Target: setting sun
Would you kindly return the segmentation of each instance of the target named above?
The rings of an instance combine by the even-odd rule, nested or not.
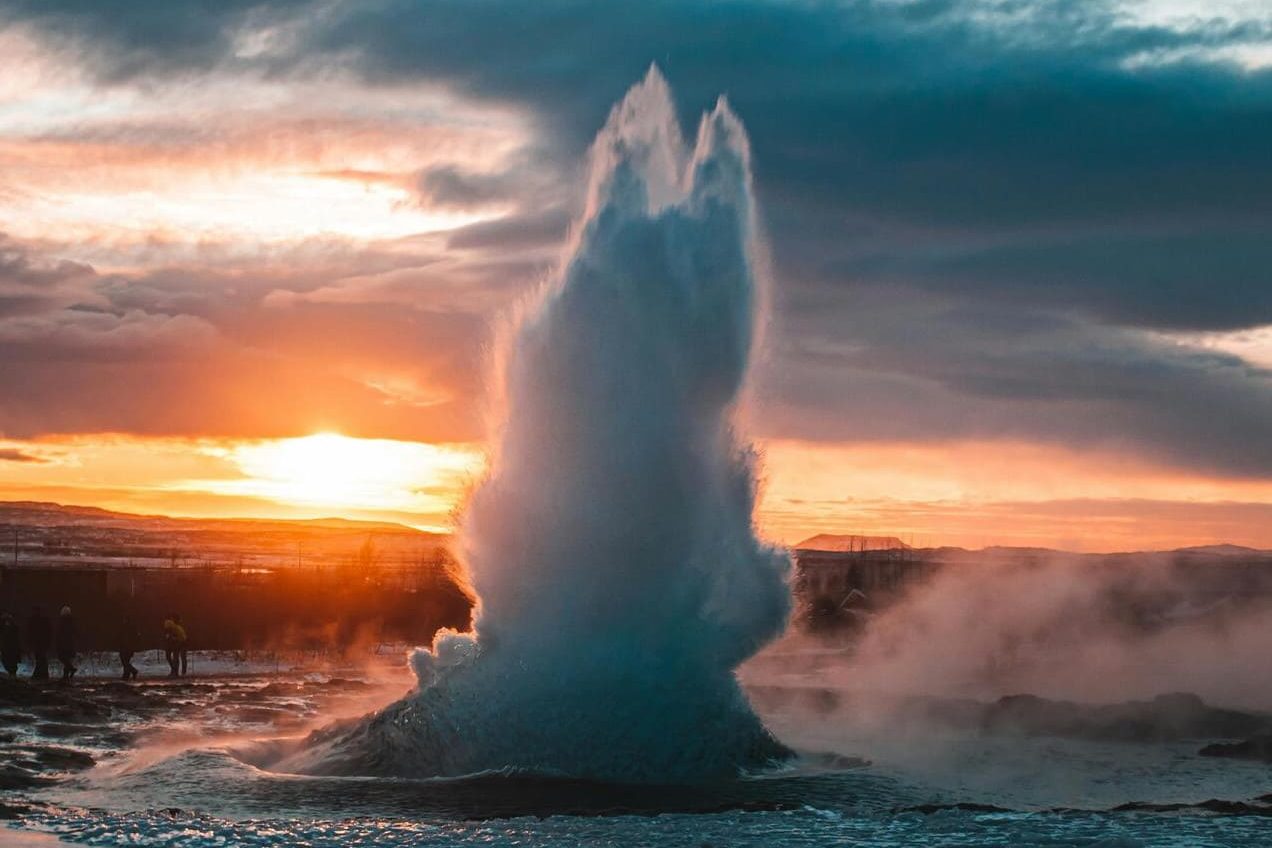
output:
[[[227,494],[248,495],[299,506],[318,506],[336,509],[377,509],[381,510],[446,509],[453,500],[453,494],[480,467],[481,456],[473,450],[448,446],[381,439],[358,439],[334,433],[321,433],[304,437],[209,448],[209,452],[229,458],[244,475],[242,479],[207,482],[207,488]]]

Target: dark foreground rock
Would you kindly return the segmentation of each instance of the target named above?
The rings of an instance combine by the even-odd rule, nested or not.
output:
[[[1272,723],[1267,716],[1209,706],[1194,694],[1177,693],[1158,696],[1150,701],[1135,701],[1109,705],[1094,705],[1049,700],[1030,695],[1016,695],[1002,698],[987,707],[981,719],[982,730],[993,733],[1013,733],[1087,739],[1099,741],[1156,742],[1190,739],[1239,738],[1272,731]]]
[[[14,763],[0,764],[0,791],[8,791],[28,789],[49,785],[54,780],[42,776],[33,770]]]
[[[1176,803],[1164,804],[1137,802],[1125,804],[1113,808],[1111,812],[1147,812],[1156,813],[1205,812],[1220,815],[1272,817],[1272,805],[1268,804],[1265,796],[1250,802],[1213,799],[1195,803]]]
[[[20,708],[47,718],[57,718],[75,721],[102,721],[110,716],[110,708],[78,692],[76,688],[64,686],[50,682],[35,683],[22,679],[0,677],[0,708]]]
[[[13,747],[8,750],[21,758],[25,762],[40,770],[63,772],[81,770],[92,767],[95,763],[94,757],[85,752],[69,748],[45,745],[22,745]]]
[[[11,821],[17,819],[26,813],[32,808],[30,804],[18,802],[20,803],[0,803],[0,821]]]
[[[895,811],[899,813],[912,812],[927,815],[951,811],[975,813],[1009,813],[1014,811],[1008,808],[990,804],[965,802],[955,803],[928,803],[899,808]]]
[[[1272,763],[1272,734],[1258,734],[1242,741],[1231,743],[1216,743],[1205,746],[1198,752],[1200,756],[1256,761]]]
[[[60,775],[89,768],[95,764],[94,757],[82,751],[58,746],[28,744],[4,746],[0,751],[0,791],[10,791],[30,789],[51,785]]]

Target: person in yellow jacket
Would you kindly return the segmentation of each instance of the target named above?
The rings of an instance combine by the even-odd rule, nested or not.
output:
[[[164,621],[163,626],[165,654],[170,670],[169,677],[175,677],[186,674],[188,662],[187,635],[179,614],[173,613]]]

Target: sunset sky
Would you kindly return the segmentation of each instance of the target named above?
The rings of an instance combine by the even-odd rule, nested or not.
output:
[[[171,514],[381,518],[444,529],[483,465],[485,383],[493,332],[551,271],[582,200],[584,155],[612,103],[656,61],[673,87],[685,125],[724,91],[751,134],[761,218],[771,257],[771,307],[745,420],[764,456],[760,528],[787,543],[821,531],[897,535],[916,544],[1017,544],[1111,551],[1225,542],[1272,548],[1272,7],[1260,0],[1106,2],[664,0],[596,6],[574,0],[367,0],[0,1],[0,496]]]

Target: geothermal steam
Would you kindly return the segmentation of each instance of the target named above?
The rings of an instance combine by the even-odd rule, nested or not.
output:
[[[592,149],[588,201],[557,279],[514,328],[500,368],[501,416],[490,475],[473,495],[463,526],[464,556],[480,601],[475,634],[443,634],[432,649],[415,653],[419,690],[353,729],[334,733],[284,766],[308,772],[451,775],[505,767],[609,780],[670,782],[730,775],[786,755],[751,710],[734,677],[735,667],[783,629],[788,612],[787,557],[753,535],[753,455],[733,430],[734,410],[747,373],[756,312],[755,237],[747,142],[742,126],[723,101],[702,118],[692,151],[681,137],[666,83],[654,69],[612,112]]]

